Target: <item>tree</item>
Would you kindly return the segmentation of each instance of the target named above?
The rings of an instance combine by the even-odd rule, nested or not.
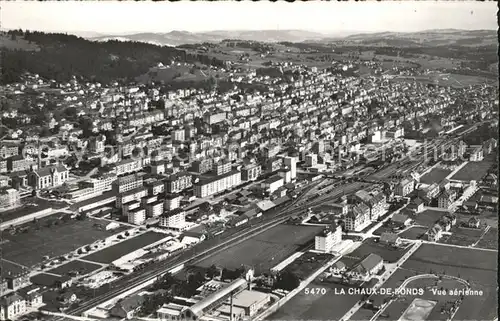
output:
[[[78,220],[82,221],[86,220],[88,216],[86,212],[82,212],[77,218]]]
[[[212,265],[208,268],[207,273],[207,277],[211,279],[213,279],[215,277],[220,275],[220,271],[219,270],[215,265]]]
[[[169,289],[174,285],[178,283],[178,280],[174,278],[172,274],[170,273],[166,273],[166,274],[158,278],[153,284],[151,288],[155,291],[161,289],[165,289],[165,290]]]
[[[145,299],[140,308],[139,313],[142,316],[147,316],[153,313],[164,304],[171,302],[173,298],[171,294],[164,292],[146,296]]]
[[[274,288],[277,289],[281,289],[285,290],[290,291],[296,288],[300,285],[300,280],[298,276],[291,272],[287,271],[284,272],[279,274],[278,275],[277,279],[274,284]]]
[[[231,271],[225,268],[223,268],[221,274],[221,280],[224,281],[228,279],[230,279],[230,275]]]

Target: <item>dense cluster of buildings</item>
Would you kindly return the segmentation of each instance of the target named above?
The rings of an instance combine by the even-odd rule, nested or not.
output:
[[[76,212],[90,212],[111,204],[120,219],[134,225],[156,224],[162,228],[182,232],[191,227],[193,212],[193,201],[223,203],[233,217],[227,226],[239,226],[289,200],[300,173],[318,173],[349,169],[361,162],[359,155],[367,144],[379,146],[406,138],[422,139],[436,136],[465,123],[491,119],[497,92],[489,87],[460,89],[431,86],[416,82],[392,82],[386,77],[367,77],[343,76],[342,72],[353,68],[351,64],[322,70],[286,64],[289,72],[280,77],[260,76],[250,70],[234,83],[264,85],[269,91],[245,90],[236,85],[230,92],[184,89],[164,91],[154,85],[145,86],[90,83],[82,83],[75,78],[65,84],[45,80],[35,75],[26,75],[24,82],[5,86],[5,93],[10,99],[26,102],[39,109],[55,105],[62,113],[50,112],[44,133],[30,125],[34,120],[28,111],[2,110],[0,117],[15,125],[0,142],[0,208],[14,208],[20,205],[22,192],[42,192],[58,189]],[[434,200],[440,208],[449,208],[458,197],[456,186],[445,182],[434,185],[422,185],[414,171],[394,178],[386,189],[381,186],[360,190],[353,194],[312,210],[313,215],[334,217],[344,225],[333,224],[315,238],[315,250],[329,252],[342,240],[342,229],[359,232],[378,220],[387,210],[387,197],[407,198],[414,214]],[[211,284],[219,290],[202,296],[194,304],[183,306],[171,304],[158,309],[158,319],[197,318],[208,312],[226,316],[232,311],[239,318],[250,318],[269,301],[269,295],[250,290],[246,281],[239,279],[230,284]],[[1,298],[0,319],[12,319],[39,305],[37,292],[15,293],[17,287],[9,283],[5,287],[14,292]],[[496,148],[496,140],[489,140],[479,145],[470,145],[460,142],[441,166],[453,166],[453,160],[465,155],[470,162],[479,162]],[[357,277],[364,277],[380,271],[380,257],[370,255],[348,272]],[[129,308],[140,301],[129,300],[116,307],[115,315],[129,318]],[[434,227],[429,239],[434,239],[454,221],[452,216]],[[403,216],[393,220],[405,225],[408,219]],[[231,308],[224,303],[231,296]]]

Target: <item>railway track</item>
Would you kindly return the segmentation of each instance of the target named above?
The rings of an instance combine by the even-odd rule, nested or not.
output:
[[[148,270],[143,270],[130,276],[126,279],[122,279],[118,284],[114,285],[112,289],[106,293],[87,301],[78,307],[67,311],[67,314],[80,315],[96,306],[112,299],[138,286],[147,281],[158,277],[179,266],[191,264],[198,262],[212,255],[222,252],[228,248],[246,240],[271,228],[287,221],[292,216],[299,211],[299,209],[291,210],[301,197],[305,196],[320,182],[315,182],[310,186],[306,187],[298,198],[274,214],[266,215],[260,225],[251,225],[242,230],[236,230],[220,243],[208,249],[197,253],[195,246],[191,251],[183,252],[164,261],[159,262]],[[64,320],[59,317],[52,320]],[[300,207],[300,211],[304,210]]]
[[[207,249],[197,253],[195,247],[190,251],[181,253],[165,261],[159,262],[148,270],[135,274],[114,287],[108,292],[89,300],[82,305],[66,312],[75,315],[80,315],[84,312],[115,297],[128,291],[147,281],[158,277],[170,270],[182,265],[192,264],[200,261],[210,256],[221,252],[234,245],[277,225],[284,223],[291,217],[302,213],[310,207],[316,206],[339,197],[344,194],[349,194],[362,188],[370,183],[359,182],[347,183],[335,188],[327,193],[316,197],[318,191],[315,189],[322,181],[318,181],[305,188],[301,193],[301,195],[276,213],[272,214],[263,218],[258,226],[253,225],[240,230],[236,230],[219,243]],[[397,164],[392,164],[387,167],[369,176],[378,179],[390,176],[397,168]],[[458,141],[460,136],[452,140],[453,142]],[[316,192],[312,195],[307,195],[312,191]],[[423,161],[424,155],[418,158]],[[62,320],[62,318],[56,318],[55,320]]]

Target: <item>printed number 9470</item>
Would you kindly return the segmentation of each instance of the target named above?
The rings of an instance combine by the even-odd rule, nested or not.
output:
[[[305,288],[305,290],[304,290],[306,295],[322,295],[326,294],[326,289],[324,288]]]

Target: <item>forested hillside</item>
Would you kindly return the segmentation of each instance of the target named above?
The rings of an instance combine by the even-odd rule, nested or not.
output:
[[[35,73],[45,78],[64,82],[74,76],[87,80],[93,80],[105,83],[113,81],[132,81],[136,77],[147,72],[152,65],[161,62],[166,65],[173,61],[188,62],[198,62],[208,65],[223,66],[223,61],[200,54],[193,55],[172,47],[160,46],[137,42],[122,42],[118,41],[94,42],[72,35],[35,32],[17,30],[1,35],[13,39],[20,38],[24,41],[37,46],[39,50],[27,50],[5,47],[2,51],[2,67],[1,82],[4,84],[18,81],[20,76],[25,72]]]

